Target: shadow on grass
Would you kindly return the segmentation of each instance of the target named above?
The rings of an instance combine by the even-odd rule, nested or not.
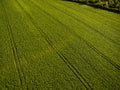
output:
[[[63,0],[61,1],[66,1],[71,2],[78,3],[82,5],[87,5],[97,9],[101,9],[105,10],[119,14],[120,14],[120,11],[115,9],[116,8],[109,8],[104,6],[104,4],[102,7],[102,5],[90,2],[86,3],[86,1],[80,1],[68,0]]]

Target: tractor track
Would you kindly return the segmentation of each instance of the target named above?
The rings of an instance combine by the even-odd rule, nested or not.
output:
[[[36,22],[35,24],[33,17],[31,16],[30,15],[23,7],[18,1],[19,0],[16,0],[16,1],[21,8],[25,14],[25,15],[29,17],[30,20],[37,30],[39,31],[42,36],[51,47],[62,60],[73,73],[80,81],[85,87],[87,90],[93,90],[93,89],[89,84],[87,81],[80,73],[69,61],[56,47],[55,46],[46,34],[39,26],[38,27]]]
[[[33,4],[35,4],[38,9],[41,9],[41,11],[42,11],[46,14],[50,16],[55,20],[68,29],[72,34],[74,34],[75,37],[77,37],[85,42],[88,47],[90,48],[103,58],[110,64],[115,68],[118,70],[120,70],[120,66],[117,64],[107,56],[105,55],[95,47],[90,43],[83,38],[79,35],[77,34],[72,30],[70,29],[72,28],[70,28],[66,25],[62,23],[62,22],[55,18],[50,14],[46,12],[46,11],[42,9],[34,3],[34,1]],[[72,31],[70,31],[70,30],[71,30]]]
[[[22,88],[23,90],[23,83],[26,83],[24,72],[23,73],[22,67],[20,62],[17,48],[14,38],[12,30],[12,27],[9,21],[6,10],[3,4],[1,2],[1,4],[3,8],[3,14],[5,18],[6,22],[6,24],[8,32],[10,39],[11,46],[12,52],[14,56],[14,61],[13,61],[16,69],[19,77],[20,85]],[[23,79],[22,80],[22,78],[23,78]]]

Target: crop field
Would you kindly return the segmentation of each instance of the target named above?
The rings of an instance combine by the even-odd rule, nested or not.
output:
[[[94,8],[83,4],[80,4],[63,0],[0,0],[0,90],[120,90],[120,14],[115,13],[99,9]]]

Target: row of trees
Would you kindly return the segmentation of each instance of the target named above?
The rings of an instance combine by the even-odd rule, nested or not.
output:
[[[82,2],[86,2],[88,4],[95,4],[99,5],[103,7],[110,8],[117,10],[120,12],[120,0],[71,0],[73,1]]]

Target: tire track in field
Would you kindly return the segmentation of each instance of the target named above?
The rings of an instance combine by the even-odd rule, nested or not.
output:
[[[49,16],[50,16],[59,23],[65,27],[76,37],[77,37],[85,42],[88,47],[90,48],[99,55],[103,58],[110,64],[115,68],[119,70],[120,70],[120,66],[117,64],[107,56],[105,55],[95,47],[90,43],[82,37],[74,32],[73,30],[66,25],[64,24],[56,18],[54,17],[50,14],[44,10],[39,7],[40,6],[37,6],[34,2],[31,4],[35,4],[38,9],[41,9],[41,11],[42,11]]]
[[[83,77],[81,73],[80,75],[80,73],[69,61],[57,48],[56,46],[55,48],[55,46],[49,38],[47,34],[38,26],[37,27],[37,22],[36,24],[32,16],[30,16],[30,15],[23,7],[17,0],[16,1],[26,15],[27,17],[28,15],[28,17],[37,30],[39,31],[41,35],[51,47],[61,59],[73,73],[80,81],[84,86],[87,90],[94,90],[92,88],[84,77],[84,75]]]
[[[23,83],[27,83],[25,81],[25,77],[23,71],[21,67],[22,67],[20,63],[18,52],[16,44],[14,38],[12,30],[12,26],[10,24],[7,14],[6,10],[3,4],[1,4],[3,8],[3,12],[4,16],[6,19],[6,24],[8,31],[8,32],[10,39],[11,46],[12,52],[14,56],[14,64],[18,74],[21,88],[23,89]],[[22,78],[23,78],[23,79],[22,80]]]
[[[58,10],[64,14],[67,14],[65,15],[69,16],[77,21],[82,23],[84,25],[91,29],[91,30],[96,32],[102,36],[107,39],[111,42],[116,44],[116,45],[120,46],[120,43],[117,42],[112,39],[108,36],[107,36],[96,29],[87,23],[75,17],[70,14],[69,14],[64,11],[60,9],[59,9],[53,5],[47,2],[48,4],[57,10]]]
[[[99,55],[105,59],[111,64],[116,67],[116,68],[120,70],[120,66],[113,62],[110,62],[113,60],[110,60],[110,58],[106,56],[101,52],[98,50],[97,51],[97,47],[96,49],[92,44],[89,43],[84,39],[78,35],[79,34],[74,33],[75,35],[73,36],[76,36],[81,39],[91,48]],[[89,25],[87,24],[86,24],[82,21],[70,15],[68,15],[75,19],[82,22],[83,23],[85,24],[83,25]],[[56,9],[61,11],[62,12],[67,15],[66,12],[63,11],[59,9],[52,5],[51,6],[55,8],[56,8]],[[102,36],[103,34],[98,31],[98,34],[99,32]],[[68,26],[66,26],[62,23],[66,28]],[[90,26],[92,30],[93,28],[94,30],[94,28]],[[109,38],[112,42],[113,40]],[[97,33],[97,30],[96,31]]]

